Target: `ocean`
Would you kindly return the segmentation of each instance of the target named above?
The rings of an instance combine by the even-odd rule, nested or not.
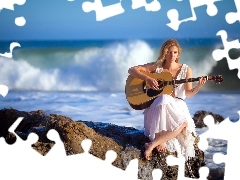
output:
[[[110,123],[124,126],[128,126],[143,130],[143,117],[142,110],[134,110],[129,106],[124,93],[126,79],[128,76],[128,68],[135,65],[156,61],[159,49],[164,40],[158,39],[147,40],[139,39],[137,40],[71,40],[59,41],[55,40],[49,41],[17,41],[21,46],[14,49],[12,58],[7,58],[0,56],[0,84],[7,85],[10,90],[6,97],[0,96],[0,109],[11,107],[20,110],[26,111],[43,110],[48,114],[57,114],[67,116],[76,121],[79,120]],[[188,64],[192,68],[194,77],[209,75],[223,75],[223,81],[220,85],[213,82],[208,82],[200,92],[193,97],[186,100],[191,115],[200,110],[210,111],[220,115],[233,121],[237,121],[239,118],[238,112],[240,109],[240,81],[235,70],[230,71],[225,59],[218,62],[212,58],[212,51],[217,48],[221,48],[223,44],[217,39],[178,39],[183,51],[179,62]],[[206,151],[208,166],[212,168],[221,168],[223,165],[216,166],[211,160],[212,154],[216,151],[212,148]],[[9,52],[9,48],[11,41],[0,41],[0,53]],[[221,152],[226,153],[226,143],[223,139],[221,148],[218,146]],[[236,51],[230,51],[230,57],[237,57],[240,53]],[[204,129],[197,129],[198,135],[206,130]],[[216,143],[212,143],[213,147],[218,145]]]

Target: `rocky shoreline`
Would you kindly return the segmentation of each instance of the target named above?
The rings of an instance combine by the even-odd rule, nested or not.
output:
[[[113,150],[118,154],[117,158],[112,165],[125,170],[131,160],[137,158],[139,159],[139,166],[138,179],[148,180],[152,178],[151,172],[156,168],[160,168],[163,172],[162,180],[177,179],[178,170],[178,166],[167,166],[165,159],[170,153],[159,153],[154,150],[151,161],[146,161],[143,155],[144,151],[144,143],[149,141],[148,137],[144,136],[143,132],[134,128],[119,126],[112,124],[98,122],[82,121],[74,121],[67,117],[55,114],[45,114],[42,110],[28,112],[15,110],[17,109],[4,109],[0,110],[0,137],[4,137],[7,143],[12,144],[16,142],[16,137],[12,134],[8,132],[8,129],[18,117],[24,117],[24,118],[15,131],[18,136],[24,140],[26,140],[28,135],[32,132],[38,134],[40,140],[31,146],[42,155],[46,155],[54,144],[54,142],[50,141],[46,136],[48,130],[53,129],[57,130],[64,145],[66,153],[66,155],[78,154],[83,152],[83,150],[79,144],[85,139],[92,139],[92,146],[90,150],[91,154],[101,159],[105,159],[105,154],[109,149]],[[196,136],[196,142],[195,147],[196,157],[188,161],[185,165],[185,177],[199,178],[199,168],[205,165],[204,154],[197,146],[198,139]],[[204,111],[197,111],[193,118],[197,128],[205,127],[203,120],[204,117],[209,114],[213,116],[216,122],[220,122],[224,119],[219,115]],[[218,179],[219,180],[224,178],[224,169],[210,169],[210,174],[208,178],[212,180]],[[176,156],[176,153],[171,153],[172,154]]]

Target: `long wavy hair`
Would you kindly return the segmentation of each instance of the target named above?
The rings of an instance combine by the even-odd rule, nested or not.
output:
[[[178,49],[178,53],[179,55],[177,59],[176,60],[177,64],[179,62],[182,49],[181,48],[178,42],[176,42],[178,41],[173,39],[169,39],[165,41],[162,45],[160,49],[159,56],[156,61],[154,65],[154,66],[158,67],[162,67],[162,66],[164,63],[166,59],[167,58],[165,58],[169,48],[173,46],[176,46]]]

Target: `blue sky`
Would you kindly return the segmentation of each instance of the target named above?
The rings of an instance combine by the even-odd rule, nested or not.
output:
[[[14,5],[15,10],[14,11],[6,9],[0,10],[0,40],[40,40],[54,39],[64,40],[75,39],[79,40],[84,39],[140,39],[151,38],[155,39],[162,38],[185,38],[198,37],[202,38],[209,37],[216,37],[216,33],[220,30],[226,30],[230,38],[239,36],[240,28],[240,23],[228,24],[225,19],[225,15],[229,12],[236,12],[236,8],[233,0],[224,0],[215,3],[218,9],[217,15],[210,17],[206,12],[206,6],[202,6],[194,9],[197,15],[197,20],[181,24],[178,31],[175,31],[166,25],[170,21],[167,16],[167,11],[174,8],[178,10],[180,15],[179,19],[181,20],[192,16],[189,1],[185,0],[180,1],[174,0],[159,0],[162,8],[156,12],[147,12],[144,7],[134,10],[131,8],[132,0],[122,0],[121,2],[122,6],[125,11],[124,13],[107,19],[102,21],[96,21],[96,16],[94,11],[87,13],[83,11],[82,4],[86,0],[76,0],[72,2],[65,0],[26,0],[25,5]],[[25,26],[20,27],[15,25],[14,19],[22,15],[26,20]],[[121,0],[102,0],[103,6],[119,3]],[[150,0],[145,0],[149,3],[153,1]],[[95,0],[87,0],[92,2]]]

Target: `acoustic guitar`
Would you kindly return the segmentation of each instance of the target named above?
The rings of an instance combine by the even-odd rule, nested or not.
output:
[[[176,80],[175,80],[170,72],[152,73],[144,72],[146,75],[157,80],[159,87],[158,85],[159,90],[155,90],[150,88],[146,81],[136,78],[130,75],[128,77],[126,81],[125,91],[126,97],[127,100],[131,107],[136,110],[141,110],[146,108],[149,107],[154,100],[155,99],[163,94],[172,94],[174,90],[174,86],[177,84],[198,81],[201,77]],[[218,76],[204,76],[207,80],[212,81],[216,81],[214,82],[219,83],[223,81],[223,79],[221,75],[216,75]]]

